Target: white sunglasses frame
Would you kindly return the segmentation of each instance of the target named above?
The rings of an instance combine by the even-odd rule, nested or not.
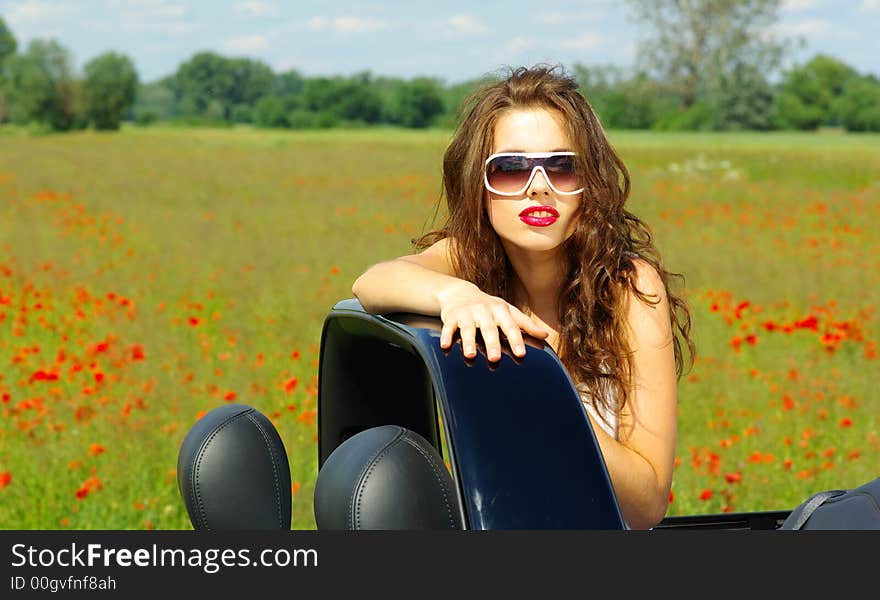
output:
[[[489,182],[487,170],[489,162],[498,157],[513,156],[521,156],[527,158],[548,158],[552,156],[575,156],[576,152],[536,152],[532,153],[520,152],[507,152],[493,154],[486,159],[483,170],[484,180],[484,185],[487,190],[497,195],[509,197],[519,196],[525,193],[531,185],[539,169],[549,186],[556,194],[563,195],[574,195],[582,193],[586,188],[582,187],[574,191],[568,192],[558,190],[553,184],[550,178],[542,165],[538,165],[533,168],[529,177],[523,188],[516,192],[502,192],[492,187]]]

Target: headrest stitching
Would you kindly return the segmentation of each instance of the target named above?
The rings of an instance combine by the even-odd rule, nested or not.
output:
[[[205,529],[209,529],[207,521],[207,517],[204,513],[204,507],[198,485],[199,469],[206,450],[212,439],[224,428],[238,418],[246,415],[254,410],[252,407],[243,412],[234,414],[229,417],[218,426],[204,441],[196,454],[197,458],[192,473],[192,492],[196,497],[194,499],[198,508],[198,515],[201,519]]]
[[[248,419],[257,426],[261,434],[269,452],[273,471],[274,486],[275,494],[275,505],[279,528],[283,528],[283,519],[281,511],[280,489],[278,469],[277,468],[275,454],[269,441],[267,433],[262,424],[255,419],[253,414],[249,414]]]
[[[358,529],[360,525],[360,502],[366,482],[381,457],[389,451],[393,446],[404,434],[405,430],[401,427],[397,427],[398,431],[396,435],[387,443],[385,447],[377,450],[368,462],[369,466],[362,475],[360,480],[353,490],[352,496],[350,500],[349,509],[350,529]],[[358,501],[355,507],[355,500],[356,496]]]
[[[404,437],[405,441],[412,446],[427,460],[431,467],[443,493],[444,502],[450,519],[451,528],[455,529],[456,525],[448,497],[448,491],[445,482],[438,472],[437,466],[431,456],[425,452],[421,446],[416,441],[409,438],[410,437]]]

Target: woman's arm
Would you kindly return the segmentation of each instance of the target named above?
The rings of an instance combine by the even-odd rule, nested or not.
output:
[[[593,426],[602,450],[623,516],[632,529],[648,529],[658,524],[666,514],[671,486],[677,430],[677,383],[669,307],[664,285],[656,271],[646,262],[638,260],[636,286],[652,300],[661,300],[656,304],[647,304],[629,292],[627,312],[629,345],[633,353],[633,383],[628,401],[620,420],[619,442],[599,427]]]
[[[442,304],[441,300],[451,293],[477,287],[470,283],[454,277],[450,259],[448,239],[443,239],[418,254],[405,256],[382,262],[372,266],[356,279],[352,287],[352,293],[356,296],[367,311],[375,314],[404,311],[433,316],[439,316]]]
[[[502,299],[484,293],[474,284],[454,276],[447,237],[418,254],[401,257],[373,265],[353,282],[352,291],[367,311],[372,313],[411,312],[440,317],[443,323],[440,344],[445,349],[451,347],[453,335],[456,329],[460,330],[464,353],[469,359],[476,356],[476,329],[480,330],[489,360],[496,361],[502,357],[499,330],[503,331],[514,354],[524,356],[525,350],[521,329],[538,338],[545,338],[548,332],[519,310]]]

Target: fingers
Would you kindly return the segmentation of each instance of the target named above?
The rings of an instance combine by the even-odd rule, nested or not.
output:
[[[476,325],[474,319],[466,319],[458,322],[458,326],[461,337],[463,352],[466,358],[476,358]]]
[[[526,351],[520,328],[510,311],[511,310],[496,310],[494,315],[498,328],[503,332],[514,355],[520,357],[524,356]]]
[[[544,327],[536,322],[531,318],[523,313],[515,307],[511,306],[511,313],[516,323],[518,328],[535,337],[542,339],[546,338],[549,335],[549,331]]]
[[[501,356],[501,344],[497,324],[492,310],[480,307],[476,311],[476,324],[479,329],[485,345],[486,353],[488,360],[494,362],[500,360]]]
[[[451,346],[454,333],[458,326],[457,321],[448,320],[444,320],[441,331],[440,342],[440,347],[447,351]]]
[[[522,331],[541,339],[546,338],[549,334],[546,328],[536,322],[513,306],[497,298],[491,301],[461,305],[447,311],[442,315],[443,325],[441,330],[440,345],[445,351],[451,348],[456,329],[460,332],[463,355],[470,359],[475,358],[477,353],[477,330],[484,342],[487,359],[491,362],[500,361],[502,353],[502,333],[515,357],[525,357],[526,350]]]

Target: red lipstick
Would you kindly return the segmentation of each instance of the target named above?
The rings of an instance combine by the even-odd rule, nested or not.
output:
[[[519,218],[526,224],[530,226],[544,227],[551,225],[556,222],[559,217],[558,211],[554,208],[550,206],[530,206],[519,213]]]

